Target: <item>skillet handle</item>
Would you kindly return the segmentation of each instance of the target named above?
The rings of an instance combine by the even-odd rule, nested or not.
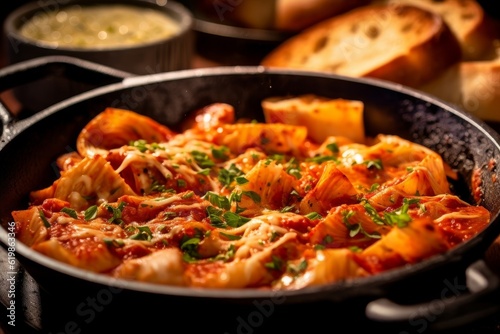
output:
[[[465,294],[457,289],[455,293],[447,290],[446,296],[429,302],[413,305],[401,305],[385,298],[377,299],[367,304],[365,312],[368,318],[377,322],[403,323],[418,328],[425,328],[430,327],[436,330],[445,330],[473,323],[478,320],[482,320],[500,310],[499,297],[499,277],[491,271],[483,260],[477,260],[466,269],[466,283],[468,290]]]
[[[124,79],[133,76],[133,74],[81,59],[65,56],[46,56],[20,62],[0,69],[0,92],[2,92],[52,76],[58,76],[70,79],[79,83],[95,86],[101,86],[120,82]],[[14,121],[14,115],[4,103],[0,100],[0,118],[5,127]]]

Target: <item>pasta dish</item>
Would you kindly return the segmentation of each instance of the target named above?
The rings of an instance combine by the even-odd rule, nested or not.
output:
[[[63,154],[56,161],[61,174],[49,187],[31,191],[28,208],[12,212],[18,240],[46,256],[82,269],[122,279],[176,286],[231,289],[249,288],[290,290],[364,277],[416,263],[449,250],[473,237],[490,223],[490,213],[484,207],[466,202],[453,192],[450,180],[458,177],[438,154],[426,147],[394,135],[382,134],[368,138],[363,127],[363,102],[304,95],[292,97],[272,97],[262,101],[265,121],[238,119],[233,106],[217,102],[197,110],[175,130],[135,111],[108,108],[91,120],[79,133],[75,151]]]

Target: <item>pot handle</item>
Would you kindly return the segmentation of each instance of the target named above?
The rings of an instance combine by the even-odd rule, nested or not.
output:
[[[124,79],[133,76],[133,74],[81,59],[65,56],[46,56],[24,61],[0,69],[0,92],[2,92],[50,76],[63,76],[69,79],[82,83],[98,86],[121,82]],[[14,115],[0,99],[0,119],[5,126],[14,121]]]
[[[459,326],[473,323],[489,316],[500,310],[499,297],[499,277],[488,266],[484,260],[478,260],[469,266],[465,272],[467,292],[463,293],[458,289],[453,293],[447,293],[447,297],[439,298],[432,301],[414,305],[402,305],[385,298],[381,298],[368,303],[365,310],[366,315],[369,319],[380,322],[393,323],[404,323],[420,329],[430,327],[436,330],[446,330]]]

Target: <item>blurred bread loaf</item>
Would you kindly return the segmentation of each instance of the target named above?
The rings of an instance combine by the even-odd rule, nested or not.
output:
[[[362,6],[325,20],[306,29],[284,42],[262,59],[261,64],[268,67],[279,67],[321,71],[356,77],[372,77],[391,81],[413,87],[418,87],[434,78],[453,64],[461,60],[461,49],[458,40],[440,15],[422,8],[398,3],[387,3]]]
[[[279,30],[292,31],[299,31],[328,18],[338,15],[360,6],[369,4],[371,0],[351,0],[347,1],[343,0],[276,0],[275,24],[274,28]]]
[[[255,29],[271,29],[290,32],[297,32],[327,18],[334,16],[360,6],[368,4],[372,0],[259,0],[227,1],[197,0],[192,2],[196,4],[196,10],[198,14],[211,20],[219,23]]]
[[[479,117],[484,120],[489,121],[500,122],[500,58],[491,60],[467,61],[460,62],[450,68],[430,82],[420,87],[420,90],[433,95],[445,101],[456,105],[466,111]]]

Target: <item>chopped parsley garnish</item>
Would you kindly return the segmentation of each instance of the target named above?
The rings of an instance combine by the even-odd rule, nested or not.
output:
[[[228,225],[232,227],[239,227],[251,220],[250,218],[244,217],[235,213],[228,211],[223,214],[223,217],[227,224]]]
[[[206,210],[207,210],[208,217],[210,221],[211,225],[212,225],[216,227],[225,227],[226,225],[224,221],[222,216],[223,214],[223,210],[217,208],[212,206],[208,206]]]
[[[269,240],[269,241],[273,242],[274,241],[278,238],[279,238],[280,234],[277,232],[273,230],[271,233]]]
[[[382,162],[381,159],[375,159],[373,160],[367,160],[363,162],[367,167],[369,169],[376,168],[374,169],[382,170],[383,168]]]
[[[177,213],[172,211],[167,211],[163,213],[163,220],[169,220],[174,218],[177,217]]]
[[[164,184],[160,184],[157,180],[154,180],[152,183],[150,188],[148,192],[147,190],[147,194],[155,192],[161,192],[159,193],[167,192],[167,189]]]
[[[218,160],[225,161],[229,158],[229,148],[225,146],[222,146],[218,148],[212,147],[212,148],[211,152],[213,157]]]
[[[231,244],[225,253],[218,254],[214,259],[214,260],[218,260],[226,262],[232,259],[234,256],[236,250],[234,245],[232,244]]]
[[[323,218],[319,213],[315,212],[311,212],[307,214],[306,213],[305,217],[311,220],[321,219]]]
[[[184,193],[181,197],[183,199],[189,199],[193,197],[194,196],[194,192],[192,191],[188,191]]]
[[[84,219],[87,221],[95,219],[97,217],[98,207],[97,205],[93,205],[91,206],[85,210],[84,215]]]
[[[296,208],[292,205],[288,206],[286,206],[281,209],[280,212],[282,213],[291,212]]]
[[[49,222],[44,213],[42,209],[39,209],[39,215],[42,221],[42,222],[46,228],[50,228],[51,226],[50,222]]]
[[[197,250],[199,244],[201,240],[197,237],[192,237],[194,238],[183,238],[186,239],[182,242],[180,247],[183,252],[183,259],[187,262],[192,262],[197,261],[200,257]]]
[[[357,246],[352,246],[348,247],[348,249],[355,253],[359,253],[363,251],[363,249]]]
[[[260,203],[261,201],[261,196],[256,193],[252,191],[243,191],[239,192],[237,191],[233,191],[230,195],[228,200],[232,203],[237,203],[236,206],[236,213],[240,213],[246,210],[245,209],[245,208],[240,207],[239,203],[241,202],[243,194],[244,195],[248,197],[255,203]]]
[[[356,236],[360,233],[370,238],[377,239],[381,238],[380,234],[376,232],[370,233],[369,233],[363,229],[362,225],[359,223],[351,223],[350,220],[355,214],[355,212],[350,210],[344,210],[342,213],[342,218],[343,222],[349,231],[349,235],[350,237],[354,237]]]
[[[384,220],[378,213],[374,207],[366,201],[365,201],[363,205],[367,213],[374,222],[378,225],[384,225],[386,224]]]
[[[191,151],[191,155],[192,155],[196,163],[202,168],[210,168],[214,166],[215,162],[212,160],[210,158],[206,153],[199,151],[193,150],[195,151]]]
[[[112,213],[112,217],[109,220],[109,222],[113,223],[118,225],[123,223],[122,217],[122,213],[124,206],[125,208],[126,203],[122,201],[119,204],[116,208],[110,205],[106,205],[106,209],[110,212]]]
[[[211,170],[210,168],[206,168],[204,169],[203,169],[197,172],[197,174],[204,175],[206,176],[210,174]]]
[[[248,183],[249,181],[249,180],[242,176],[237,176],[235,179],[235,180],[238,185],[242,185]]]
[[[330,235],[328,234],[324,236],[321,242],[321,243],[315,245],[314,248],[316,250],[321,250],[326,248],[326,244],[327,245],[333,242],[333,237]]]
[[[201,198],[207,200],[213,205],[220,208],[227,210],[229,210],[231,205],[229,200],[227,197],[219,195],[214,192],[209,191]]]
[[[242,191],[242,195],[249,197],[252,201],[256,203],[260,203],[261,202],[261,198],[260,195],[253,191]]]
[[[272,154],[267,158],[269,159],[269,163],[273,161],[277,162],[278,163],[282,163],[284,161],[285,157],[283,154]]]
[[[288,263],[287,267],[287,271],[292,274],[292,275],[297,276],[301,274],[306,271],[308,264],[307,260],[303,259],[300,263],[296,264],[290,263]]]
[[[369,204],[365,199],[363,206],[365,208],[366,212],[375,223],[379,225],[385,225],[392,226],[405,227],[412,219],[408,213],[409,206],[413,204],[418,204],[420,200],[417,198],[409,199],[404,197],[403,202],[401,207],[391,212],[383,211],[383,217],[380,216],[373,206]],[[425,210],[425,207],[419,205],[420,210]]]
[[[300,167],[298,162],[293,156],[288,163],[286,165],[286,172],[291,175],[298,179],[300,179],[301,178]]]
[[[240,227],[252,219],[242,216],[234,212],[221,210],[211,206],[208,206],[207,211],[208,217],[212,225],[216,227],[228,227],[226,226],[235,227]]]
[[[135,147],[137,149],[141,152],[143,153],[148,149],[147,147],[147,143],[145,140],[141,139],[139,140],[131,141],[129,144],[129,146]]]
[[[219,171],[218,179],[220,183],[224,186],[229,187],[236,179],[236,178],[241,176],[244,174],[235,164],[231,164],[228,169],[224,169],[224,168]]]
[[[140,240],[151,241],[152,237],[152,233],[149,227],[147,226],[138,226],[137,229],[137,233],[134,234],[129,237],[131,239],[136,240]]]
[[[284,264],[282,259],[274,255],[273,254],[271,261],[264,264],[265,267],[274,270],[280,270],[282,269]]]
[[[326,148],[331,151],[331,152],[337,154],[335,153],[339,153],[339,148],[337,143],[329,143],[331,144],[327,144]]]
[[[157,150],[161,150],[165,149],[162,147],[157,143],[147,143],[147,141],[143,139],[138,139],[140,140],[131,141],[129,142],[129,146],[131,146],[137,149],[138,150],[142,153],[146,152],[148,150],[153,151]]]
[[[113,247],[116,248],[122,247],[125,245],[124,241],[120,239],[108,238],[103,238],[103,242],[109,247]]]
[[[327,161],[337,161],[337,157],[333,156],[329,156],[319,155],[321,156],[317,156],[310,158],[306,159],[306,161],[313,162],[319,164],[320,164]]]
[[[313,162],[318,164],[322,164],[323,162],[332,161],[338,162],[338,160],[337,156],[339,152],[339,148],[337,144],[338,143],[330,143],[325,147],[333,153],[333,155],[317,155],[311,158],[306,159],[306,161]]]
[[[242,197],[242,193],[241,192],[233,191],[229,196],[229,200],[230,202],[234,202],[238,203],[241,202]]]
[[[420,200],[418,198],[410,199],[404,198],[402,206],[398,209],[392,212],[384,212],[384,217],[387,224],[393,226],[395,225],[399,227],[405,227],[412,220],[408,212],[410,205],[414,204],[418,204]]]
[[[63,207],[61,210],[61,212],[65,213],[71,217],[71,218],[78,219],[77,213],[74,209],[67,207]]]
[[[241,239],[241,236],[227,233],[221,232],[220,231],[220,235],[221,235],[228,239],[229,240],[237,240]]]

